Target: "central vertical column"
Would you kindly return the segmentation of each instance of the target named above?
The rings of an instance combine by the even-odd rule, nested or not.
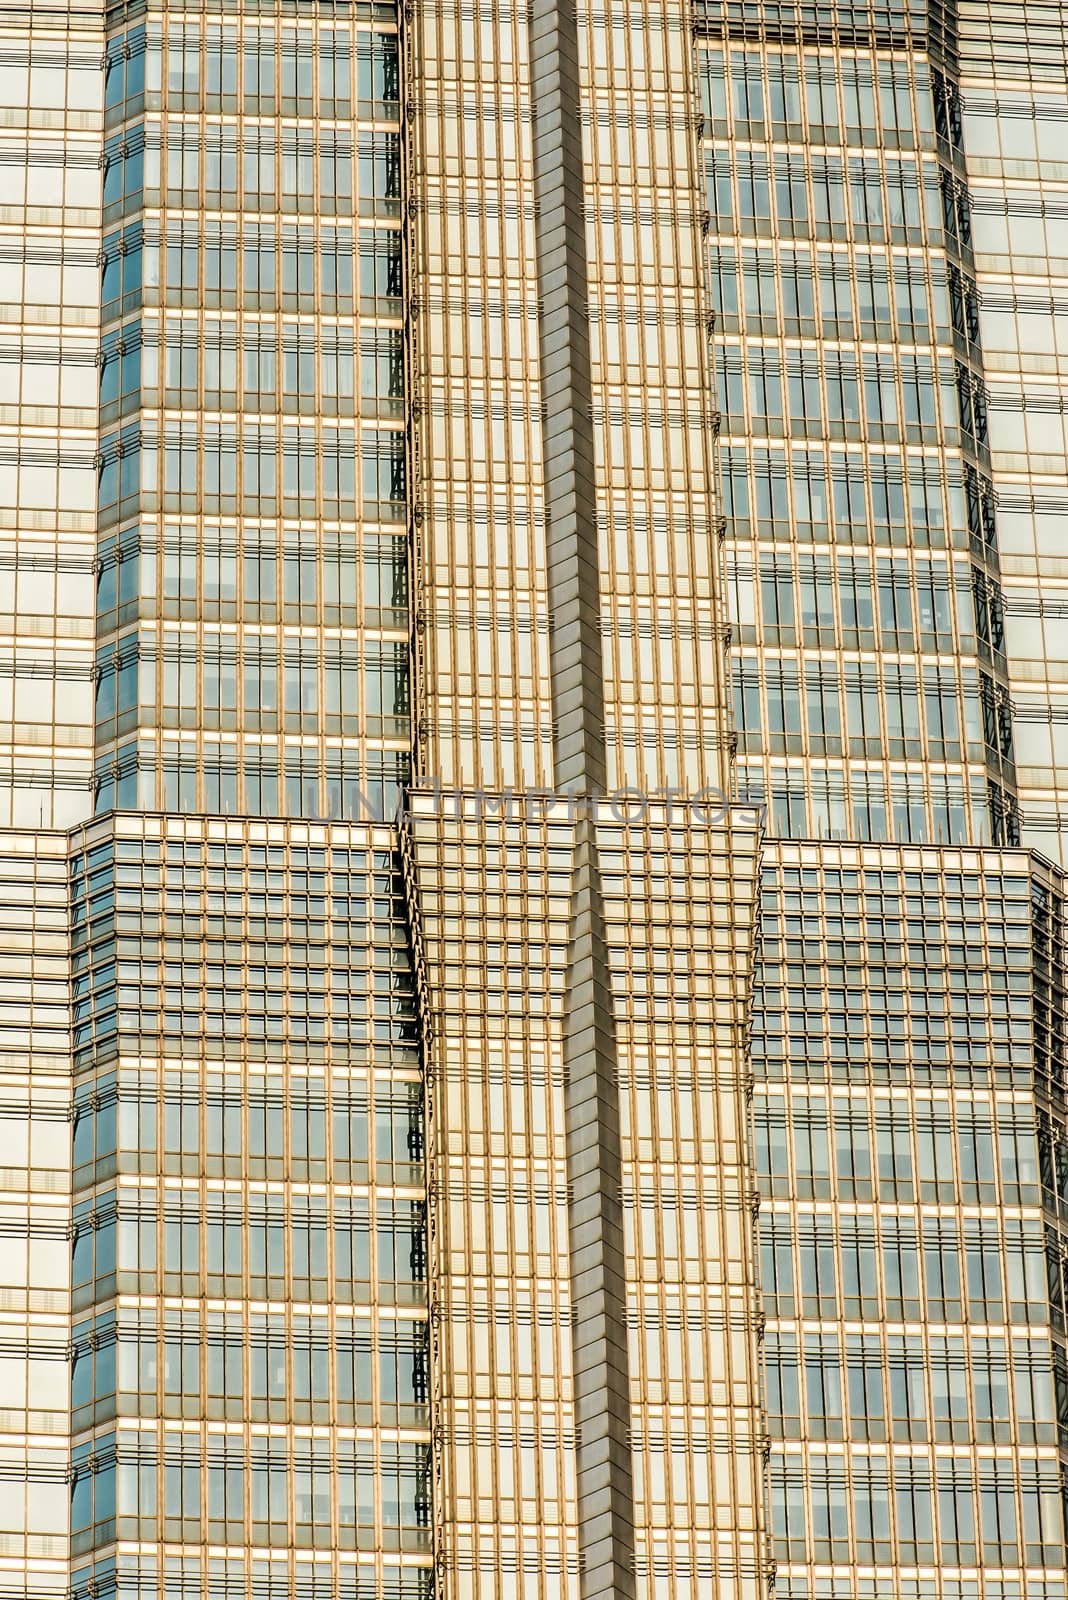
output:
[[[588,306],[578,35],[574,10],[556,0],[534,0],[530,15],[531,81],[546,538],[555,783],[591,802],[606,786],[600,591]],[[594,827],[589,816],[576,829],[562,1046],[563,1050],[577,1454],[577,1500],[581,1581],[583,1600],[632,1596],[634,1590],[634,1525],[622,1205],[618,1062]]]
[[[595,464],[589,336],[583,169],[577,27],[574,13],[556,0],[534,0],[530,13],[531,88],[546,541],[550,614],[550,670],[553,700],[555,785],[583,793],[604,790],[606,777]]]
[[[623,1600],[634,1595],[634,1521],[624,1257],[618,1058],[594,826],[587,818],[576,829],[562,1041],[568,1186],[568,1232],[572,1299],[573,1373],[577,1452],[577,1501],[582,1600]]]

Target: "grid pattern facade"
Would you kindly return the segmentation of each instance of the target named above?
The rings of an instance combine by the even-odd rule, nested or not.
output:
[[[428,1034],[428,1141],[434,1406],[442,1444],[435,1458],[435,1517],[443,1592],[579,1596],[572,1315],[577,1289],[568,1260],[567,1147],[562,1041],[574,898],[581,893],[580,825],[565,805],[491,816],[476,796],[444,810],[417,794],[405,827],[417,916],[418,987]],[[596,821],[618,1067],[634,1539],[633,1592],[645,1596],[766,1593],[761,1432],[746,1122],[745,1027],[755,905],[758,834],[750,817],[716,828],[653,812],[640,827],[622,826],[604,806]]]
[[[0,826],[65,828],[91,813],[93,630],[93,566],[96,554],[95,478],[100,208],[102,18],[98,8],[63,7],[63,15],[44,14],[30,26],[26,7],[3,6],[4,49],[0,70],[0,161],[4,175],[0,224]]]
[[[104,89],[103,209],[97,510],[96,701],[96,808],[362,818],[391,815],[407,773],[411,741],[401,220],[400,75],[396,7],[381,0],[307,12],[153,5],[122,15],[108,31]]]
[[[295,1594],[420,1600],[429,1591],[429,1441],[422,1102],[412,967],[398,857],[390,831],[139,816],[98,824],[73,838],[70,866],[74,984],[74,1061],[70,1552],[73,1593],[245,1595],[260,1600]]]
[[[736,647],[732,654],[739,787],[769,807],[771,829],[781,836],[948,841],[1017,839],[1014,765],[985,385],[958,88],[923,32],[883,13],[751,16],[709,6],[700,50],[731,609]]]
[[[767,1420],[770,1437],[769,1511],[777,1593],[809,1599],[849,1595],[1058,1597],[1066,1593],[1061,1459],[1066,1411],[1063,1307],[1057,1307],[1060,1235],[1050,1229],[1052,1154],[1063,1124],[1063,994],[1048,994],[1049,971],[1061,972],[1060,884],[1023,853],[927,851],[781,844],[766,855],[753,1026],[754,1154],[758,1186]]]
[[[752,1355],[755,1326],[738,1048],[725,1005],[715,1018],[723,1067],[705,1117],[701,1160],[664,1138],[656,1153],[680,1230],[702,1216],[691,1266],[658,1261],[626,1209],[640,1188],[651,1218],[662,1199],[653,1170],[639,1175],[619,1089],[632,1069],[644,1088],[649,1054],[692,1051],[686,967],[664,963],[662,1010],[634,1034],[622,917],[610,903],[603,812],[567,820],[550,861],[535,792],[550,785],[593,799],[605,787],[726,789],[729,753],[711,363],[709,358],[692,19],[686,6],[645,5],[582,13],[543,3],[530,11],[416,6],[404,30],[406,82],[419,87],[405,149],[414,301],[409,333],[415,417],[411,458],[416,680],[416,783],[407,826],[426,977],[430,1175],[429,1248],[440,1450],[435,1459],[435,1535],[443,1592],[582,1593],[584,1600],[698,1592],[711,1582],[740,1595],[766,1587]],[[706,909],[681,852],[662,866],[681,951]],[[691,1400],[642,1388],[677,1334],[693,1360]],[[726,934],[700,972],[726,984],[733,956]],[[479,811],[521,812],[503,843]],[[543,1306],[535,1372],[529,1355],[532,1302]],[[716,883],[744,921],[745,870],[738,885]],[[624,864],[638,892],[645,838]],[[715,1147],[719,1187],[703,1169]],[[449,791],[473,824],[450,815]],[[548,876],[547,929],[538,884]],[[513,1002],[497,1015],[502,981]],[[508,1253],[509,1204],[518,1234]]]
[[[494,4],[472,19],[457,5],[416,7],[407,33],[407,76],[420,86],[411,138],[412,258],[418,261],[412,371],[420,412],[411,470],[420,628],[416,643],[425,678],[417,713],[417,771],[451,786],[542,787],[555,781],[545,491],[554,445],[541,416],[552,417],[557,399],[541,392],[531,60],[525,11]],[[703,202],[693,112],[695,85],[688,10],[677,4],[644,4],[584,15],[576,39],[583,149],[567,154],[569,183],[584,199],[595,518],[601,586],[588,603],[602,649],[606,787],[724,784],[726,768],[723,637],[709,359],[704,336]]]
[[[146,1594],[226,1600],[695,1600],[709,1592],[739,1600],[1066,1600],[1068,1177],[1064,896],[1060,873],[1015,845],[1059,844],[1060,213],[1064,22],[1057,4],[874,2],[627,0],[611,9],[359,0],[43,0],[27,12],[0,0],[0,325],[0,1077],[0,1588],[20,1600]]]
[[[68,1587],[67,1486],[70,1459],[68,1393],[70,1323],[71,1119],[71,1032],[67,834],[5,832],[0,870],[3,910],[0,919],[0,1265],[0,1589],[14,1600],[62,1600]]]
[[[1008,18],[998,6],[966,5],[960,19],[961,88],[969,186],[974,199],[976,280],[982,295],[980,320],[990,398],[991,476],[997,493],[1023,841],[1058,860],[1065,860],[1065,780],[1068,767],[1068,707],[1064,669],[1067,604],[1063,550],[1068,503],[1064,425],[1068,324],[1068,177],[1062,139],[1066,111],[1063,9],[1056,5],[1029,6],[1022,19]]]

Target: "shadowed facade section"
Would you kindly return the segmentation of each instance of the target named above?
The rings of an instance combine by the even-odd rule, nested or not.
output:
[[[605,788],[604,710],[595,471],[577,35],[574,13],[550,0],[536,0],[531,11],[530,32],[534,175],[548,592],[550,609],[550,667],[554,721],[554,777],[557,788],[586,792]]]
[[[573,10],[552,0],[534,0],[530,25],[540,362],[555,786],[589,796],[606,788],[600,598],[577,26]],[[594,831],[589,820],[580,823],[576,835],[563,1034],[569,1249],[571,1270],[581,1592],[585,1600],[634,1595],[634,1525],[621,1186],[618,1062]]]
[[[577,1479],[583,1597],[634,1595],[633,1478],[629,1437],[629,1387],[622,1203],[618,1062],[598,863],[592,823],[583,821],[577,826],[572,885],[571,921],[563,1026],[569,1237],[572,1292],[574,1383],[577,1441]]]

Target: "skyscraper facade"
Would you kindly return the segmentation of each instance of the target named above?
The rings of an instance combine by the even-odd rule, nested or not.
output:
[[[1058,239],[1066,56],[1059,8],[661,0],[604,9],[365,0],[37,0],[0,6],[0,274],[8,333],[0,343],[0,623],[8,642],[0,800],[4,1001],[0,1261],[0,1592],[22,1599],[150,1594],[223,1600],[654,1600],[785,1595],[801,1600],[1066,1600],[1065,941],[1058,623],[1063,464]]]
[[[1065,59],[1041,10],[1020,27],[992,9],[722,8],[705,16],[705,125],[715,290],[740,786],[766,800],[771,834],[798,840],[765,848],[752,1055],[769,1467],[768,1530],[778,1593],[793,1595],[1060,1595],[1064,1588],[1061,1448],[1065,1394],[1056,1164],[1061,1138],[1061,875],[1050,863],[1008,848],[1023,839],[1057,857],[1055,776],[1046,752],[1018,768],[1011,706],[1038,693],[1049,729],[1057,656],[1024,625],[1014,591],[1008,623],[1002,563],[1019,586],[1036,554],[1034,527],[1051,543],[1051,488],[1034,480],[1011,497],[1003,471],[1035,472],[1002,425],[1012,374],[1030,365],[979,293],[986,273],[1055,272],[1056,261],[1023,260],[1021,241],[989,231],[994,169],[980,140],[1015,117],[989,77],[1016,74],[1015,97],[1034,108]],[[1031,335],[1031,360],[1057,390],[1053,333]],[[1048,178],[1034,144],[1029,180]]]
[[[1018,770],[1011,702],[1026,700],[1026,721],[1055,727],[1056,654],[1025,625],[1016,593],[1052,532],[1053,491],[1002,425],[1014,374],[1036,369],[1056,393],[1056,340],[1034,332],[1026,354],[989,312],[984,275],[1056,271],[1056,261],[1023,258],[1023,239],[995,232],[989,126],[1016,130],[1017,99],[1036,130],[1046,83],[1065,67],[1042,11],[1018,29],[994,9],[756,8],[709,7],[701,28],[719,384],[740,789],[766,801],[773,842],[765,848],[751,1063],[769,1460],[768,1529],[778,1593],[792,1595],[1059,1595],[1065,1590],[1062,1470],[1064,1363],[1055,1169],[1061,1138],[1061,874],[1049,863],[1010,848],[1023,839],[1057,856],[1055,773],[1047,748]],[[980,102],[1010,34],[1015,99]],[[1002,561],[1014,584],[1007,644]],[[1028,180],[1049,179],[1033,142]]]

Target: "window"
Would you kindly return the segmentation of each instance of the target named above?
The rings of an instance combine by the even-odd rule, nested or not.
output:
[[[120,216],[141,206],[146,174],[145,134],[143,128],[137,128],[107,140],[104,149],[103,184],[103,200],[106,220]],[[154,171],[153,161],[150,182]]]
[[[364,215],[398,216],[400,208],[400,181],[401,175],[399,138],[396,134],[380,133],[370,134],[360,133],[358,158],[360,213]]]
[[[360,117],[371,117],[381,120],[395,120],[398,115],[399,89],[399,65],[398,42],[396,35],[376,31],[369,34],[362,31],[358,36],[357,53],[357,76]]]

